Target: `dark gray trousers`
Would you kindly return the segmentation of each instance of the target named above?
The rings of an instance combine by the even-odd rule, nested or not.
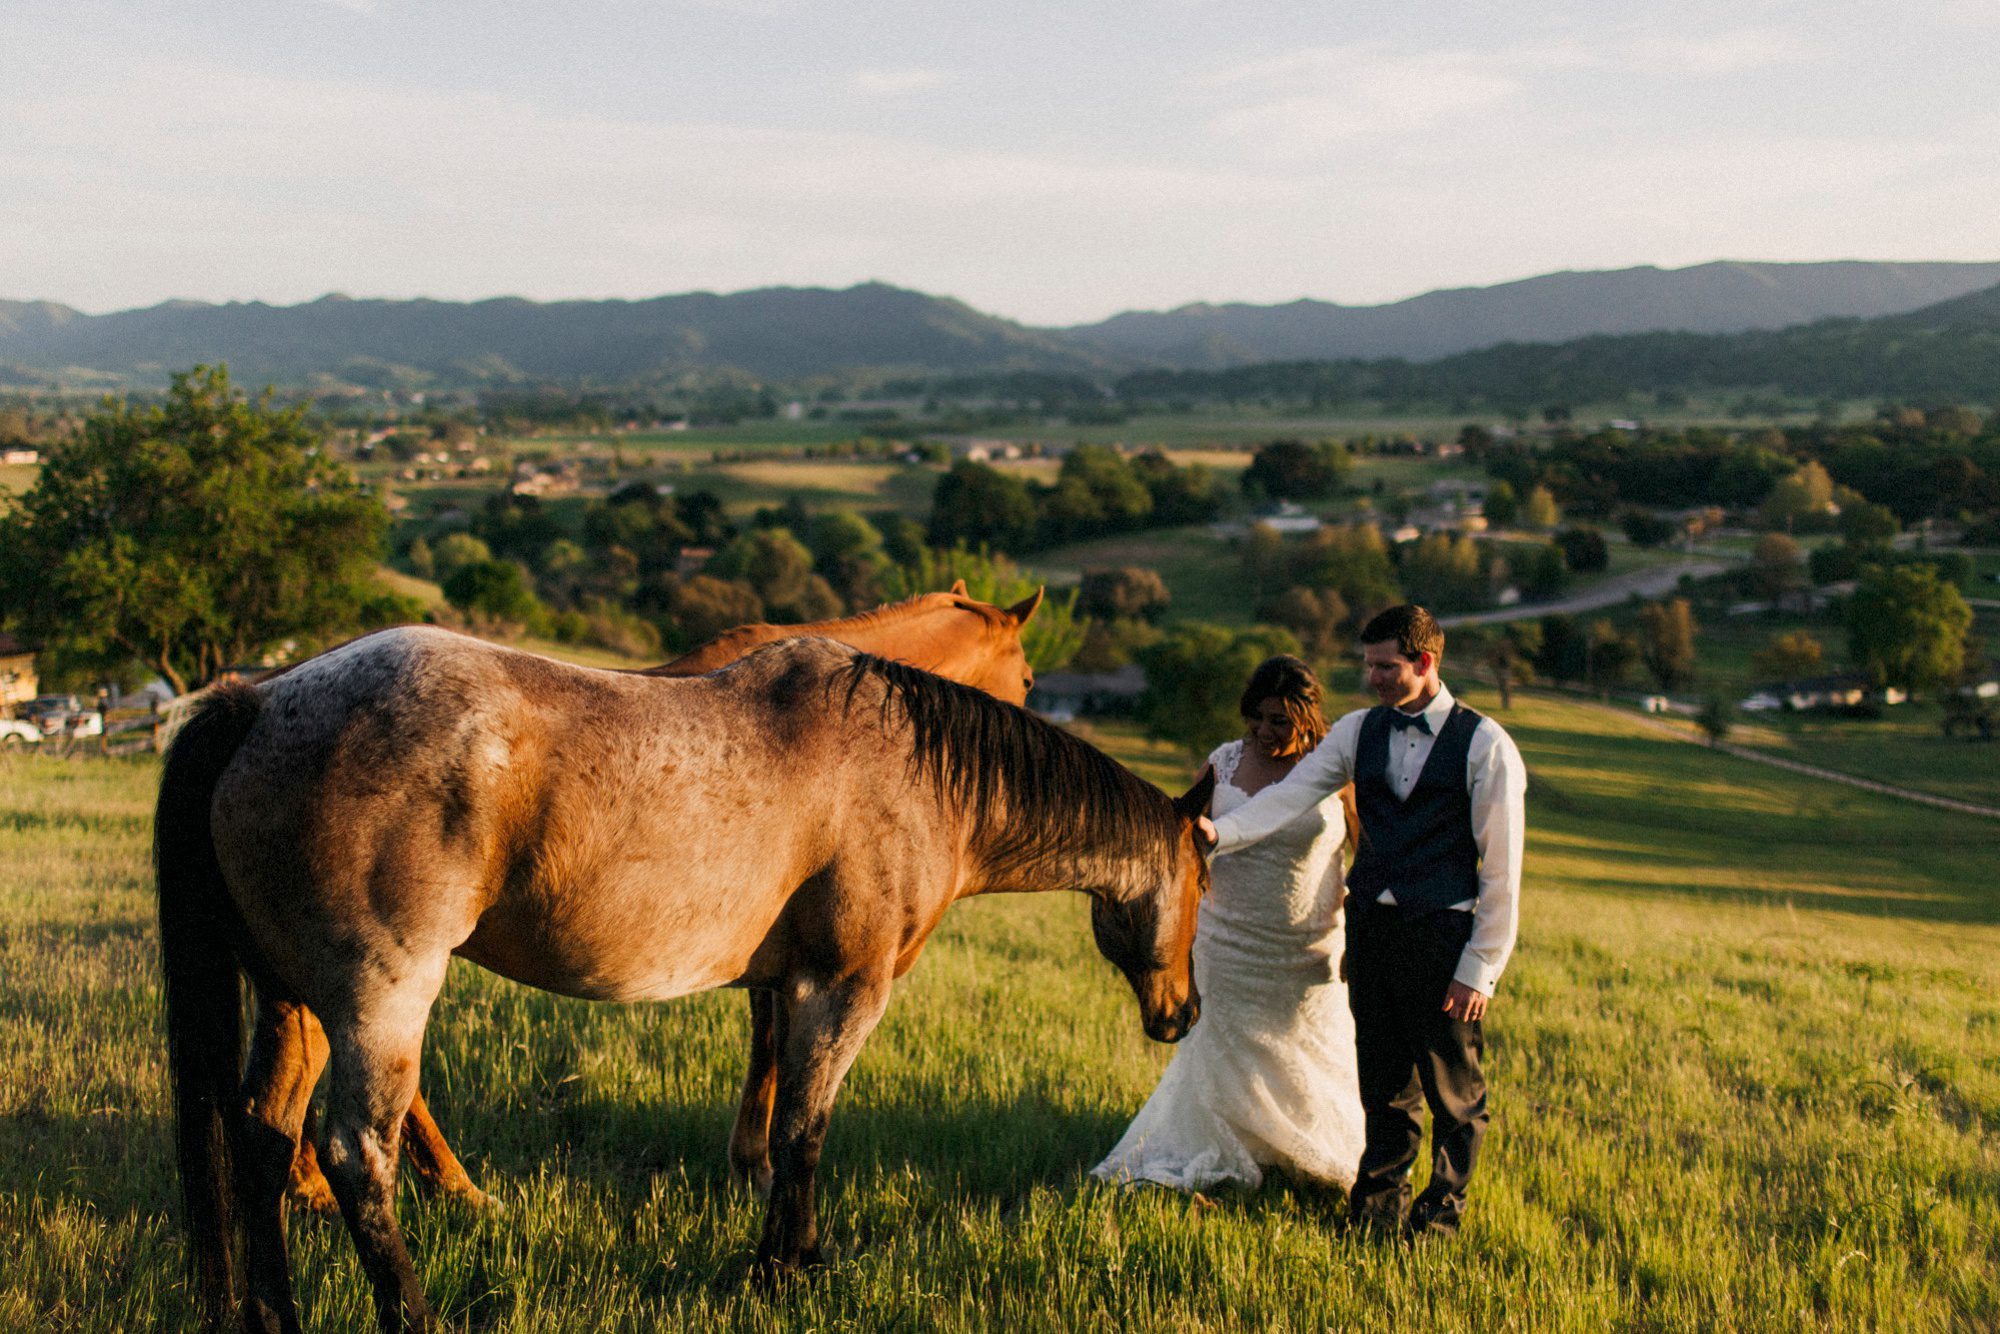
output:
[[[1441,1008],[1472,926],[1472,913],[1446,909],[1406,922],[1391,908],[1353,903],[1347,931],[1348,994],[1356,1025],[1358,1074],[1365,1119],[1365,1148],[1350,1199],[1352,1217],[1369,1223],[1455,1228],[1488,1122],[1481,1025],[1447,1017]],[[1410,1173],[1423,1145],[1422,1111],[1427,1104],[1432,1118],[1432,1164],[1428,1183],[1412,1205]]]

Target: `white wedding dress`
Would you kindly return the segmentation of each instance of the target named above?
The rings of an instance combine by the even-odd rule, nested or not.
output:
[[[1229,1184],[1255,1189],[1269,1166],[1345,1189],[1354,1179],[1364,1140],[1352,1017],[1336,968],[1343,949],[1340,914],[1344,877],[1340,853],[1345,834],[1343,810],[1335,795],[1254,846],[1214,859],[1211,892],[1200,907],[1193,964],[1201,1002],[1200,1019],[1178,1047],[1163,1078],[1113,1150],[1091,1173],[1110,1181],[1143,1181],[1191,1191]],[[1249,800],[1232,782],[1246,742],[1239,740],[1221,746],[1210,756],[1219,778],[1211,806],[1216,817]]]

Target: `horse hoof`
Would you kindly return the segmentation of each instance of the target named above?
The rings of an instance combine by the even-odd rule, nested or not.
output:
[[[458,1207],[478,1213],[496,1217],[504,1215],[508,1211],[504,1203],[468,1182],[445,1189],[440,1196]]]

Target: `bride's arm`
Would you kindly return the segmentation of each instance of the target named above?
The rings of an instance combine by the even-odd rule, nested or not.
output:
[[[1366,711],[1360,710],[1341,718],[1321,741],[1282,781],[1269,785],[1239,807],[1214,822],[1218,853],[1226,853],[1262,840],[1350,782],[1361,723]]]

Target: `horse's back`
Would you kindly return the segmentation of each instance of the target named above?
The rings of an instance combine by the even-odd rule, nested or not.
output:
[[[679,994],[738,978],[795,889],[833,859],[846,832],[847,799],[859,789],[876,808],[902,770],[884,766],[879,726],[855,728],[834,676],[854,653],[827,641],[791,640],[709,676],[676,680],[576,668],[435,629],[411,628],[370,635],[308,662],[261,687],[262,714],[216,788],[217,846],[233,889],[281,972],[311,974],[310,942],[328,921],[383,953],[441,954],[452,949],[519,980],[568,993],[619,999]]]

